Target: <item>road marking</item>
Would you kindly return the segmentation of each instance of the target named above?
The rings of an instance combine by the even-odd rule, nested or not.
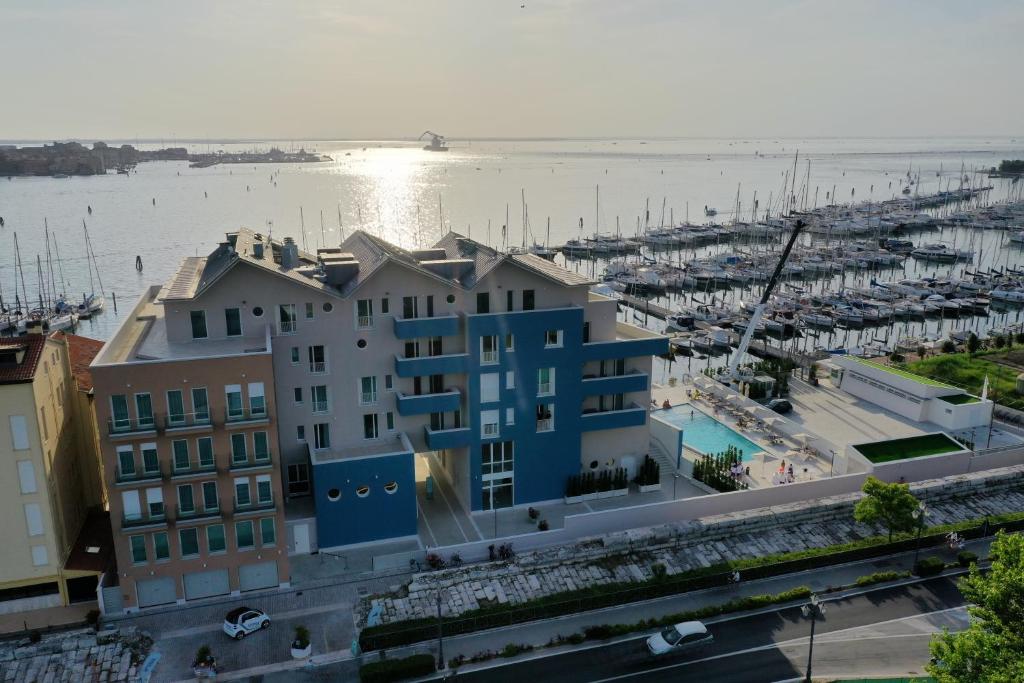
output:
[[[343,611],[351,609],[351,605],[344,603],[333,604],[287,611],[272,615],[272,623],[277,620],[286,619],[309,615],[319,614],[336,610]],[[222,630],[222,622],[216,624],[192,627],[168,632],[161,634],[157,640],[162,641],[210,632],[218,632]]]

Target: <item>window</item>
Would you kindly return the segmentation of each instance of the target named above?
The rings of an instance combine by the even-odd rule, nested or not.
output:
[[[456,298],[454,294],[448,294],[446,297],[446,302],[449,304],[454,304],[456,300]]]
[[[153,535],[154,552],[155,558],[158,561],[169,559],[170,555],[168,536],[166,532],[155,532]]]
[[[270,459],[268,433],[261,431],[252,433],[254,448],[254,458],[257,463],[264,462],[268,462]]]
[[[42,545],[31,546],[31,552],[33,564],[35,566],[43,566],[48,564],[48,555],[46,546]]]
[[[169,390],[167,394],[168,422],[171,425],[182,425],[185,421],[185,415],[183,397],[182,391],[178,390]]]
[[[330,448],[330,427],[329,423],[314,423],[314,449],[319,450]]]
[[[505,340],[505,348],[506,352],[514,351],[514,335],[510,333],[507,333],[504,338]]]
[[[160,465],[156,443],[149,443],[140,445],[142,460],[143,473],[149,475],[160,473]]]
[[[126,395],[111,395],[112,425],[113,431],[123,431],[130,428],[130,422],[127,399]],[[25,424],[24,417],[18,416],[11,416],[11,421],[12,433],[15,440],[14,450],[24,449],[28,449],[27,434],[25,431]],[[20,433],[23,439],[24,445],[19,446],[18,443],[19,430],[17,428],[16,420],[20,420]]]
[[[292,364],[298,364],[300,361],[300,351],[298,346],[294,346],[290,348],[290,356]]]
[[[443,354],[442,346],[443,344],[442,337],[433,337],[428,340],[428,356],[437,356]]]
[[[239,550],[254,548],[253,524],[252,520],[246,520],[235,523],[236,541]]]
[[[257,318],[262,316],[264,312],[263,308],[260,306],[255,306],[252,310],[252,315]]]
[[[388,297],[383,297],[381,300],[381,305],[380,309],[382,314],[390,314],[390,303]]]
[[[37,485],[33,462],[28,460],[18,461],[17,465],[19,476],[20,488],[21,494],[29,494],[37,492]]]
[[[386,374],[384,382],[386,392],[387,391],[394,391],[393,380],[393,376],[390,374]]]
[[[227,308],[225,311],[225,317],[226,335],[230,337],[242,335],[242,328],[240,314],[240,310],[237,308]]]
[[[325,313],[329,313],[333,311],[333,304],[330,302],[326,302],[322,304],[322,309]]]
[[[138,564],[147,563],[147,555],[145,537],[144,535],[135,535],[129,537],[131,553],[133,563]]]
[[[488,403],[497,402],[499,399],[499,373],[488,373],[480,375],[480,403]]]
[[[304,425],[298,425],[296,428],[296,437],[298,442],[306,442],[305,429]]]
[[[208,552],[212,554],[226,551],[225,529],[222,524],[209,525],[206,529]]]
[[[245,464],[248,460],[247,445],[245,433],[236,432],[231,434],[231,448],[232,456],[231,461],[233,465]]]
[[[499,411],[495,410],[481,411],[480,415],[481,431],[481,438],[489,439],[498,437],[499,433]]]
[[[146,490],[146,498],[148,514],[150,518],[158,519],[163,517],[165,513],[164,503],[162,495],[162,488],[158,487],[154,487]]]
[[[193,339],[205,339],[207,336],[206,313],[202,310],[195,310],[190,311],[191,333]]]
[[[395,430],[394,412],[388,411],[386,414],[386,429],[390,432]]]
[[[211,437],[199,437],[197,441],[198,464],[201,469],[212,469],[215,465],[215,457],[213,449],[213,442]]]
[[[489,302],[489,292],[478,292],[477,297],[476,312],[479,314],[484,314],[489,313],[490,309]]]
[[[553,431],[554,427],[554,404],[537,404],[536,409],[536,422],[537,432]]]
[[[259,520],[260,526],[261,542],[263,546],[271,546],[276,544],[276,524],[274,518],[263,518]]]
[[[357,487],[356,492],[357,497],[361,498],[365,498],[369,495],[370,491],[369,486],[365,485],[361,485]]]
[[[383,488],[386,493],[390,495],[396,493],[398,488],[398,483],[395,481],[391,481],[385,484],[384,484]]]
[[[584,322],[582,334],[582,343],[589,343],[591,340],[591,327],[590,322]]]
[[[219,499],[216,481],[209,481],[201,483],[203,500],[203,507],[205,511],[211,512],[219,510]]]
[[[235,479],[235,499],[236,507],[243,506],[247,506],[251,504],[250,489],[250,484],[248,478]]]
[[[360,378],[360,405],[370,405],[377,402],[377,388],[375,376],[366,376]]]
[[[370,414],[364,414],[363,418],[364,422],[364,439],[376,439],[379,437],[378,420],[377,414],[372,413]]]
[[[138,490],[121,491],[124,521],[127,522],[142,520],[142,516],[139,492]]]
[[[24,505],[24,513],[26,518],[27,530],[29,536],[38,536],[44,534],[41,508],[39,503],[28,503]]]
[[[403,299],[403,319],[411,319],[418,318],[418,299],[414,296],[405,296]]]
[[[191,390],[192,400],[192,405],[194,414],[195,422],[200,424],[209,422],[210,417],[209,410],[208,397],[206,388],[194,388]]]
[[[242,398],[241,385],[227,385],[225,388],[225,395],[227,410],[227,420],[237,420],[244,417],[244,412]]]
[[[434,317],[434,299],[433,295],[427,295],[426,297],[427,313],[427,317]]]
[[[514,425],[515,419],[515,408],[506,408],[505,415],[505,424],[508,426]]]
[[[510,312],[514,310],[514,290],[509,289],[506,293],[506,310]]]
[[[322,374],[327,372],[325,347],[322,345],[311,345],[308,349],[309,372],[315,374]]]
[[[180,551],[183,558],[188,557],[197,556],[199,552],[198,529],[194,528],[179,529],[179,535]]]
[[[295,304],[278,304],[278,328],[279,334],[292,334],[296,332],[297,322],[296,309]]]
[[[537,396],[547,396],[555,394],[555,368],[540,368],[538,371],[538,383]]]
[[[305,302],[305,320],[314,320],[314,304],[311,302]]]
[[[308,465],[304,463],[292,464],[287,466],[287,471],[288,491],[289,495],[301,494],[309,492],[309,484]]]
[[[134,477],[136,471],[135,466],[134,452],[132,446],[118,446],[117,449],[119,473],[122,478]]]
[[[481,475],[482,483],[481,488],[483,509],[490,510],[511,507],[513,503],[513,442],[481,444]]]
[[[195,506],[193,486],[190,484],[185,484],[177,486],[177,491],[179,512],[182,514],[190,514],[195,512]]]
[[[294,403],[297,405],[301,405],[303,402],[303,391],[301,387],[295,387],[293,390]]]
[[[515,379],[515,372],[510,370],[505,372],[506,382],[506,389],[510,390],[515,389],[516,384]]]
[[[410,340],[405,342],[404,347],[404,357],[408,359],[411,358],[415,358],[419,357],[419,340]]]
[[[271,479],[269,475],[261,475],[256,478],[257,492],[257,502],[263,504],[272,503],[272,494]]]
[[[172,441],[173,465],[175,471],[179,471],[188,470],[190,466],[190,458],[187,440],[181,439]]]
[[[48,424],[46,419],[46,415],[45,406],[39,408],[40,414],[40,425],[42,426],[43,436],[43,442],[49,442]]]
[[[523,291],[522,300],[522,310],[527,311],[535,309],[535,293],[533,289],[528,289]]]
[[[545,347],[549,348],[562,346],[562,330],[549,330],[545,332]]]
[[[136,411],[137,420],[139,428],[151,428],[155,425],[153,414],[152,400],[150,393],[141,393],[135,395]]]
[[[248,384],[249,403],[250,415],[255,417],[266,415],[266,401],[264,391],[264,385],[261,381]]]
[[[356,301],[357,329],[368,329],[373,327],[373,308],[371,299],[361,299]]]
[[[485,477],[489,475],[512,473],[514,458],[514,442],[510,441],[481,444],[481,474]]]
[[[481,337],[481,364],[493,364],[498,362],[498,337],[494,335],[486,335]]]

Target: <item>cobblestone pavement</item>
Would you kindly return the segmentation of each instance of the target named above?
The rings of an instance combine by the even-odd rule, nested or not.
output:
[[[371,610],[379,614],[382,623],[429,617],[437,613],[437,592],[441,590],[444,614],[455,616],[478,608],[502,604],[517,604],[566,591],[602,584],[641,582],[654,578],[653,565],[660,564],[669,576],[726,561],[835,545],[881,533],[882,529],[853,522],[852,510],[861,493],[846,495],[724,515],[583,539],[575,544],[538,550],[520,555],[511,562],[495,562],[456,569],[420,573],[398,591],[362,599],[358,608],[359,625],[364,625]],[[930,526],[981,518],[988,515],[1024,510],[1024,466],[1007,468],[918,483],[911,487],[915,494],[928,502]]]
[[[39,642],[34,644],[10,641],[0,646],[0,681],[22,683],[78,683],[138,681],[138,669],[149,648],[149,640],[132,627],[95,633],[91,628],[60,632],[43,636]]]

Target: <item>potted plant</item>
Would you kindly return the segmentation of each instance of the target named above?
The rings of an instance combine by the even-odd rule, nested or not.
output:
[[[192,665],[194,674],[198,678],[213,678],[216,674],[216,660],[212,653],[211,648],[207,645],[203,645],[198,648]]]
[[[582,475],[582,498],[584,501],[594,499],[598,497],[597,490],[597,485],[596,478],[593,472],[587,472]]]
[[[549,531],[549,522],[545,519],[541,519],[538,524],[538,531]]]
[[[628,477],[625,468],[619,467],[614,472],[612,476],[612,490],[611,492],[613,496],[624,496],[628,494],[629,486]]]
[[[660,471],[660,464],[648,455],[645,455],[644,461],[635,480],[641,493],[661,490]]]
[[[606,469],[601,471],[597,479],[597,499],[613,497],[612,488],[612,480],[611,471]]]
[[[566,490],[564,501],[567,504],[581,503],[584,499],[582,492],[582,475],[578,474],[569,477],[567,481]]]
[[[539,517],[539,511],[535,508],[529,506],[528,511],[529,520],[536,521]]]
[[[304,659],[310,656],[311,652],[310,632],[305,626],[299,625],[295,627],[295,635],[291,645],[291,656],[295,659]]]

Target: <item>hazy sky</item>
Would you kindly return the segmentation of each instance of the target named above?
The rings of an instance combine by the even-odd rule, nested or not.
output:
[[[0,138],[345,138],[414,137],[427,127],[451,136],[766,136],[1024,134],[1024,3],[1012,0],[746,0],[455,0],[447,1],[327,0],[221,1],[1,0],[0,13]]]

